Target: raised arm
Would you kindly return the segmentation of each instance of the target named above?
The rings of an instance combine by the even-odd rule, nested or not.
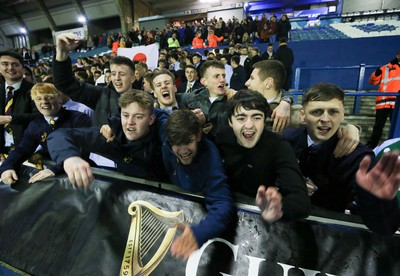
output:
[[[360,212],[364,222],[369,229],[380,235],[392,235],[400,226],[400,215],[399,204],[396,196],[400,185],[400,160],[398,160],[399,152],[389,152],[384,154],[378,163],[368,172],[371,161],[369,156],[365,157],[362,161],[356,175],[357,187],[357,201],[360,207]]]

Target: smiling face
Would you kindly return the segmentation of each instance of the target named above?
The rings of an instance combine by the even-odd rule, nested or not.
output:
[[[8,84],[13,84],[21,81],[23,77],[24,71],[25,71],[23,66],[18,59],[15,58],[10,56],[5,55],[0,57],[0,73],[6,80]]]
[[[311,101],[306,104],[301,112],[301,119],[306,123],[307,131],[311,138],[315,142],[319,142],[326,141],[332,137],[337,131],[341,123],[344,119],[344,109],[343,102],[338,99],[334,99],[327,101]]]
[[[122,64],[121,65],[117,64],[112,64],[111,66],[110,64],[111,74],[111,80],[115,88],[118,93],[122,93],[133,90],[132,89],[132,84],[135,80],[134,73],[130,68],[129,66]]]
[[[211,67],[210,67],[205,71],[204,75],[201,80],[201,83],[208,89],[210,97],[216,97],[221,96],[225,94],[225,88],[226,84],[225,77],[226,77],[225,70],[221,68]]]
[[[237,139],[238,144],[246,148],[253,148],[258,142],[264,130],[265,122],[265,116],[263,112],[259,110],[247,110],[241,106],[238,106],[235,110],[229,121],[229,124],[232,128],[235,135]]]
[[[61,107],[61,100],[59,95],[55,94],[47,94],[38,92],[33,98],[36,107],[40,113],[46,117],[51,118],[53,118],[57,116]]]
[[[146,136],[150,129],[150,125],[154,123],[155,119],[154,115],[150,114],[150,111],[139,106],[137,102],[132,102],[125,107],[121,107],[121,123],[123,131],[127,140],[132,141],[143,138],[145,136]]]
[[[187,165],[191,164],[197,153],[198,147],[198,143],[199,143],[201,139],[201,135],[200,133],[197,135],[193,135],[190,139],[190,143],[182,145],[171,145],[172,149],[172,150],[179,160],[183,165]]]
[[[167,74],[160,74],[153,79],[153,82],[154,94],[161,108],[171,107],[176,106],[176,101],[175,94],[177,90],[176,86],[171,77]]]

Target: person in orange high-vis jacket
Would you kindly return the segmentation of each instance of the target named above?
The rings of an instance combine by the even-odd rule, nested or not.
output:
[[[116,56],[117,54],[118,49],[120,46],[119,42],[118,41],[114,41],[112,44],[112,56]]]
[[[387,64],[379,68],[378,67],[374,73],[370,76],[369,83],[375,85],[379,84],[378,92],[400,92],[400,50],[396,53],[396,58],[391,61]],[[396,96],[378,96],[376,99],[376,108],[375,122],[372,133],[370,138],[369,145],[373,148],[377,146],[379,142],[382,135],[383,129],[386,122],[388,115],[391,119],[396,99]]]
[[[204,41],[201,37],[201,33],[199,30],[196,34],[196,36],[192,41],[192,48],[195,49],[203,48],[205,47],[204,45]]]
[[[223,36],[219,37],[215,35],[213,30],[209,30],[208,41],[208,47],[212,48],[216,48],[218,46],[218,42],[222,41],[224,38]]]

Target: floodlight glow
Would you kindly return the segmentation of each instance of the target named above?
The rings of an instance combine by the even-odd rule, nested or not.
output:
[[[24,27],[20,27],[20,29],[19,29],[21,33],[26,34],[27,32],[27,31]]]
[[[83,16],[79,16],[78,19],[79,22],[84,23],[86,22],[86,18]]]

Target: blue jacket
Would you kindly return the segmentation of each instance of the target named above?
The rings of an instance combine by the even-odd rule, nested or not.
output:
[[[50,133],[54,131],[47,121],[42,116],[30,122],[30,124],[24,133],[21,141],[15,149],[10,154],[0,167],[0,174],[7,170],[12,169],[18,171],[22,163],[26,161],[35,151],[39,145],[42,147],[41,154],[48,154],[48,146],[47,139]],[[58,118],[55,125],[55,129],[68,128],[89,127],[91,124],[91,120],[88,115],[77,111],[66,110],[62,108],[59,113]],[[62,166],[52,166],[48,168],[53,171],[55,174],[63,172]],[[55,143],[53,147],[57,148],[64,141],[60,140]]]
[[[127,141],[121,127],[120,118],[114,117],[109,120],[109,124],[116,138],[113,142],[107,143],[106,139],[100,134],[99,129],[94,127],[83,129],[65,129],[59,130],[51,134],[48,139],[49,151],[53,160],[60,164],[67,158],[75,156],[80,156],[80,148],[103,156],[114,161],[117,165],[118,171],[131,176],[160,180],[165,180],[165,171],[162,163],[160,150],[161,144],[158,138],[156,126],[150,126],[150,131],[144,138],[133,141]]]
[[[337,135],[332,136],[328,141],[321,143],[319,149],[315,150],[308,148],[307,139],[307,130],[304,126],[300,128],[290,128],[285,130],[282,134],[283,138],[289,142],[295,151],[301,171],[305,177],[309,177],[319,189],[311,196],[311,203],[329,210],[342,212],[349,207],[350,203],[354,200],[355,174],[361,161],[366,155],[370,155],[372,160],[374,159],[373,152],[368,148],[362,145],[358,145],[356,149],[350,154],[341,158],[335,158],[333,153],[338,141]]]
[[[235,207],[227,181],[222,162],[218,151],[216,147],[212,142],[205,138],[199,142],[197,154],[190,165],[183,165],[177,159],[171,148],[163,129],[168,117],[166,113],[160,110],[155,111],[157,117],[160,136],[163,142],[162,150],[164,163],[172,183],[187,191],[194,193],[201,193],[205,199],[206,208],[208,213],[199,224],[190,226],[193,232],[199,247],[208,240],[214,238],[229,229],[236,217]]]

